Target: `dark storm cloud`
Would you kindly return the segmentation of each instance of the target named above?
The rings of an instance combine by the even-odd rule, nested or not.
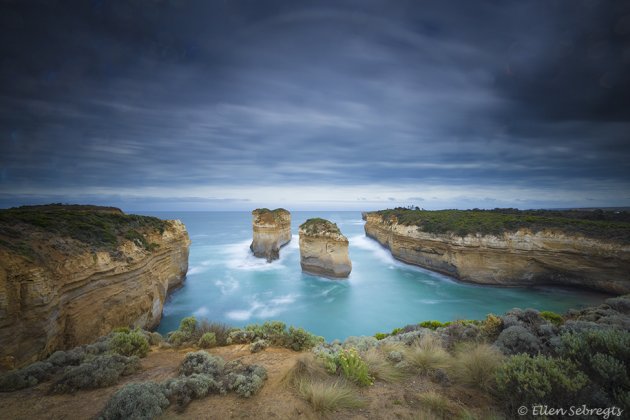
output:
[[[183,197],[192,186],[290,186],[301,185],[366,186],[373,185],[493,186],[499,188],[610,190],[606,200],[627,202],[630,148],[630,3],[618,1],[453,1],[449,2],[383,1],[310,2],[250,1],[1,1],[0,191],[18,200],[28,194],[72,197],[100,190],[135,189],[150,202],[158,188],[181,189]]]

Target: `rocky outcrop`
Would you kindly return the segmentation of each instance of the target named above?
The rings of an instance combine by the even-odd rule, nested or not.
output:
[[[126,215],[118,209],[80,206],[48,206],[12,209],[0,211],[0,343],[0,360],[5,368],[22,365],[45,357],[53,351],[87,343],[119,326],[135,326],[149,329],[158,326],[168,291],[182,283],[188,268],[189,238],[184,225],[179,220],[167,221],[141,216]]]
[[[533,232],[527,229],[522,229],[497,235],[470,234],[466,235],[428,233],[413,225],[402,225],[394,218],[387,218],[376,212],[364,213],[366,235],[390,250],[395,259],[449,275],[461,280],[476,283],[509,286],[558,285],[584,287],[600,291],[621,294],[630,293],[630,246],[619,242],[565,233],[555,230]]]
[[[268,262],[279,259],[279,251],[281,247],[288,243],[291,239],[291,217],[290,212],[282,208],[271,210],[263,208],[252,211],[253,240],[250,249],[256,257],[262,258],[266,258]]]
[[[302,271],[321,276],[336,278],[344,278],[348,277],[352,269],[352,265],[348,253],[348,247],[349,243],[346,237],[342,235],[337,225],[326,220],[322,219],[309,219],[299,227],[299,245]]]

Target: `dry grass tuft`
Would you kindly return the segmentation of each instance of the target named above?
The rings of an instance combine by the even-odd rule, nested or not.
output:
[[[460,407],[453,401],[435,391],[429,391],[418,395],[418,398],[423,407],[440,418],[456,418],[462,411]]]
[[[310,403],[315,411],[326,412],[346,408],[357,408],[363,406],[364,402],[359,396],[355,388],[344,381],[339,379],[334,381],[303,378],[296,383],[296,389],[299,396]]]
[[[460,347],[457,351],[454,359],[449,369],[450,376],[457,382],[470,387],[478,388],[484,391],[488,391],[493,389],[495,383],[494,379],[496,370],[502,362],[503,356],[499,351],[487,344],[468,344]]]
[[[390,383],[398,382],[406,377],[406,374],[399,368],[393,365],[387,359],[381,350],[375,348],[371,348],[362,355],[362,358],[368,366],[368,371],[375,379]]]
[[[285,386],[294,387],[303,379],[324,379],[330,376],[325,369],[321,361],[312,354],[311,353],[307,353],[300,356],[293,367],[286,373],[282,380],[282,382]]]
[[[438,338],[432,335],[427,334],[420,340],[404,350],[404,357],[406,362],[413,368],[422,374],[429,374],[438,369],[443,369],[448,368],[451,364],[452,358],[448,352],[442,348],[441,344]]]

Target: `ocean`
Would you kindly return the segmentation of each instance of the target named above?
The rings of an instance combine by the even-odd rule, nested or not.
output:
[[[181,319],[193,315],[198,318],[238,326],[278,319],[290,325],[303,328],[328,340],[343,339],[352,335],[372,335],[378,332],[389,332],[394,328],[426,320],[483,319],[487,313],[501,314],[514,307],[550,310],[561,313],[568,309],[601,303],[608,296],[591,292],[550,287],[538,288],[507,288],[466,284],[443,275],[397,261],[375,241],[365,236],[360,212],[297,212],[292,212],[292,241],[280,250],[280,259],[271,263],[253,256],[249,249],[252,237],[251,216],[250,212],[141,212],[145,214],[170,219],[180,219],[186,226],[192,241],[188,273],[183,286],[170,295],[164,307],[163,317],[158,329],[161,334],[176,329]],[[322,217],[335,222],[350,242],[349,251],[353,266],[351,276],[345,280],[331,280],[302,273],[299,261],[298,226],[310,217]]]

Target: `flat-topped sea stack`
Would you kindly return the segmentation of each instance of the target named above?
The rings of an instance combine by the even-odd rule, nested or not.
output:
[[[554,285],[572,286],[619,294],[630,293],[630,213],[626,211],[548,210],[519,211],[515,209],[426,211],[399,208],[365,213],[365,234],[389,249],[394,257],[402,261],[447,274],[464,281],[476,283],[512,286]]]
[[[303,271],[309,273],[321,276],[335,278],[344,278],[348,277],[352,269],[352,265],[349,258],[348,247],[349,243],[347,238],[342,234],[336,224],[324,219],[317,218],[309,219],[300,226],[299,231],[299,242],[301,265]]]
[[[128,326],[148,329],[156,327],[161,319],[163,306],[169,290],[181,284],[188,270],[189,238],[185,227],[180,221],[125,214],[117,208],[89,206],[50,205],[13,208],[0,211],[0,344],[0,370],[20,366],[46,357],[56,350],[65,349],[88,343],[118,327]]]
[[[268,262],[279,259],[279,251],[281,247],[291,241],[291,217],[290,212],[284,209],[280,208],[273,210],[263,208],[252,211],[253,221],[252,220],[253,234],[253,240],[250,249],[256,257],[262,258],[266,258]]]

